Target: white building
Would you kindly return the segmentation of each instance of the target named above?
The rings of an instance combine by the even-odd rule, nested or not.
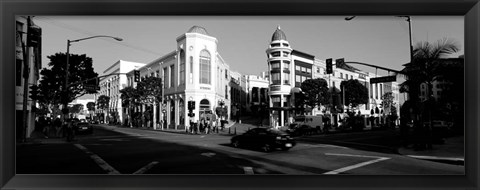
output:
[[[266,51],[267,55],[268,71],[270,72],[269,85],[269,93],[270,99],[269,106],[271,111],[270,114],[271,118],[270,123],[273,126],[285,126],[288,122],[288,118],[297,114],[295,106],[295,95],[301,91],[300,87],[302,82],[308,79],[317,78],[322,78],[326,80],[330,89],[335,89],[339,92],[341,91],[340,86],[341,82],[346,80],[355,79],[366,86],[369,90],[370,103],[365,105],[361,105],[356,112],[360,111],[365,117],[369,117],[371,110],[381,104],[381,96],[388,90],[394,92],[395,101],[398,107],[398,84],[394,82],[387,83],[371,84],[369,82],[372,75],[354,68],[350,66],[338,67],[335,60],[333,61],[333,74],[326,74],[326,64],[324,60],[320,60],[307,53],[293,49],[288,41],[284,32],[278,27],[273,34],[269,46]],[[311,113],[321,113],[328,110],[323,106],[314,108]],[[342,103],[342,96],[334,97]],[[334,123],[340,118],[334,117]]]
[[[252,106],[259,106],[263,105],[267,106],[268,104],[268,96],[269,80],[267,76],[266,77],[265,72],[262,72],[261,76],[255,75],[246,75],[244,76],[246,80],[246,96],[247,94],[246,103],[246,111],[251,112],[252,110],[251,111]]]
[[[215,108],[219,107],[221,102],[225,104],[230,114],[230,109],[231,101],[229,96],[230,92],[230,88],[229,84],[231,80],[230,73],[230,67],[221,56],[218,50],[218,40],[214,37],[209,35],[205,28],[198,26],[193,26],[185,33],[176,38],[177,45],[173,51],[154,60],[139,68],[141,77],[150,76],[161,77],[163,84],[163,94],[164,100],[162,104],[150,105],[144,105],[138,110],[143,113],[148,107],[153,110],[154,120],[158,123],[163,120],[163,128],[182,130],[188,127],[189,118],[187,116],[188,111],[187,106],[187,101],[195,101],[194,120],[199,121],[201,113],[210,112],[214,112]],[[135,86],[133,71],[127,72],[127,86]]]
[[[133,62],[121,60],[119,60],[104,71],[102,76],[107,76],[100,79],[99,84],[100,88],[99,92],[95,96],[95,101],[102,95],[110,97],[109,108],[108,110],[100,110],[96,109],[96,113],[102,113],[107,114],[107,111],[110,116],[115,117],[119,122],[123,121],[124,117],[125,109],[122,109],[121,105],[122,101],[120,97],[120,90],[127,86],[127,78],[126,73],[127,73],[137,68],[139,68],[145,65],[144,63]]]
[[[15,87],[16,131],[17,139],[23,139],[23,123],[27,122],[26,136],[28,139],[35,128],[35,113],[31,111],[37,102],[30,100],[30,88],[27,89],[27,94],[24,94],[24,67],[26,62],[28,66],[28,80],[27,85],[29,87],[38,83],[39,77],[39,72],[42,66],[40,57],[41,53],[41,44],[40,40],[37,47],[30,46],[27,40],[27,36],[28,20],[26,16],[16,16],[16,41],[15,45],[16,51],[16,58],[15,67],[16,71],[15,76]],[[27,96],[27,103],[26,107],[27,113],[27,119],[24,121],[24,96]],[[41,38],[41,28],[39,39]]]

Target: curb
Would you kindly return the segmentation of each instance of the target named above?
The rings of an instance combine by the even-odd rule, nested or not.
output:
[[[460,158],[444,157],[429,156],[413,155],[404,155],[406,156],[417,159],[424,160],[432,161],[437,162],[445,163],[449,164],[460,165],[464,166],[464,158]]]

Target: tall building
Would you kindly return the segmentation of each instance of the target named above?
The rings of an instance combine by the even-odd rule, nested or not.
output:
[[[127,108],[122,108],[122,103],[120,91],[127,86],[127,78],[126,73],[146,65],[142,63],[119,60],[104,71],[101,79],[99,83],[100,88],[99,92],[95,96],[95,102],[102,95],[110,97],[109,106],[108,110],[102,110],[96,109],[96,113],[99,115],[103,115],[102,119],[111,118],[119,122],[124,121],[125,117],[125,113]]]
[[[39,79],[39,72],[42,66],[41,61],[41,28],[34,24],[30,17],[24,16],[16,16],[16,41],[15,45],[16,51],[16,63],[15,83],[16,87],[15,91],[16,111],[16,131],[17,139],[22,139],[24,130],[23,127],[24,122],[27,122],[26,126],[27,126],[25,134],[27,138],[30,137],[31,132],[35,129],[35,112],[33,108],[36,106],[36,102],[31,100],[30,96],[30,86],[37,84]],[[27,96],[26,108],[27,112],[27,118],[24,120],[24,97]],[[25,87],[25,77],[28,77],[27,84],[27,94],[24,93]]]
[[[209,34],[206,29],[200,26],[193,26],[185,33],[176,38],[177,45],[173,51],[154,60],[139,68],[141,79],[148,75],[162,78],[163,98],[163,102],[153,105],[144,105],[140,107],[138,111],[143,112],[148,109],[153,111],[154,120],[158,123],[162,122],[164,128],[181,130],[188,126],[188,116],[187,101],[195,101],[194,120],[198,121],[203,113],[215,112],[216,108],[224,104],[227,109],[227,113],[231,113],[231,82],[230,67],[227,63],[221,56],[218,50],[218,40]],[[134,75],[132,70],[127,73],[127,85],[135,87]]]
[[[381,95],[387,92],[386,88],[394,93],[398,106],[398,84],[394,82],[387,84],[370,84],[370,79],[373,75],[366,73],[348,65],[337,65],[337,61],[333,61],[333,74],[326,74],[326,64],[324,60],[319,60],[313,55],[292,48],[284,32],[278,27],[273,34],[269,45],[266,51],[267,55],[268,72],[270,73],[269,81],[269,92],[270,124],[273,126],[286,126],[288,123],[288,118],[298,114],[295,108],[295,97],[301,93],[301,83],[308,79],[322,78],[326,80],[331,91],[341,92],[340,85],[342,81],[354,79],[357,80],[369,89],[369,103],[359,106],[358,111],[367,118],[372,115],[371,110],[381,104]],[[328,109],[324,106],[319,107],[317,106],[306,114],[315,114],[330,113]],[[335,97],[332,97],[332,101],[342,103],[342,95],[340,94]],[[335,123],[340,118],[340,115],[333,117]],[[375,117],[380,117],[378,113]]]

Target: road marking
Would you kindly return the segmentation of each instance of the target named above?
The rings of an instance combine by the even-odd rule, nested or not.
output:
[[[83,151],[91,157],[99,166],[109,174],[119,174],[121,173],[116,170],[101,158],[97,155],[90,151],[85,147],[79,144],[74,144],[75,146]]]
[[[426,156],[410,155],[406,155],[406,156],[419,159],[437,160],[441,160],[456,161],[464,161],[464,158],[460,158],[446,157],[442,157],[430,156]]]
[[[244,167],[244,170],[245,174],[250,174],[248,175],[254,174],[253,168],[251,167]]]
[[[133,173],[134,174],[142,174],[146,172],[146,171],[150,169],[155,165],[159,163],[160,162],[154,161],[145,166]]]
[[[377,158],[374,160],[368,161],[353,165],[342,168],[328,172],[324,173],[325,174],[337,174],[348,171],[354,169],[358,168],[371,164],[382,161],[390,159],[391,158],[385,157],[367,156],[363,155],[359,155],[343,154],[325,153],[326,155],[339,156],[347,156],[354,157],[373,158]]]
[[[347,147],[345,147],[333,145],[326,145],[318,144],[316,145],[312,144],[304,144],[304,146],[312,147],[317,148],[335,148],[350,149]]]
[[[101,141],[117,141],[117,142],[121,141],[125,141],[125,139],[98,139]]]
[[[217,154],[210,152],[206,152],[208,153],[203,153],[201,154],[202,156],[211,157],[215,156]]]

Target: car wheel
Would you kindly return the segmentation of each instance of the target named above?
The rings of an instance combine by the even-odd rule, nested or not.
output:
[[[264,144],[262,148],[262,149],[264,152],[268,152],[272,151],[272,147],[268,144]]]
[[[232,146],[236,148],[239,148],[240,146],[240,142],[238,140],[234,140],[232,143]]]
[[[291,147],[283,147],[282,150],[284,151],[288,151]]]

